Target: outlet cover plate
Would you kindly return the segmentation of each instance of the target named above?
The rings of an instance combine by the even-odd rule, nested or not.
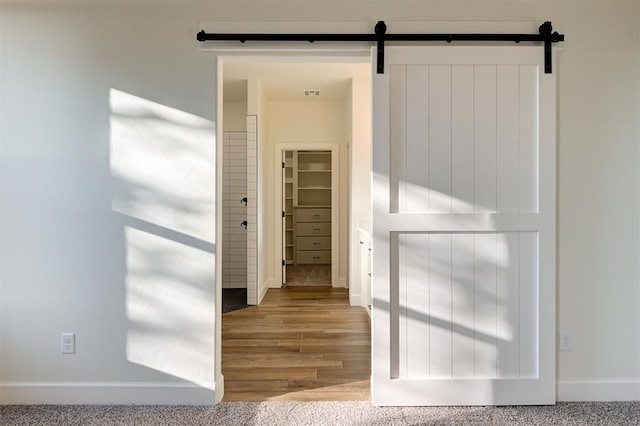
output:
[[[568,333],[564,332],[559,334],[559,350],[562,351],[570,351],[572,350],[572,346],[571,335]]]
[[[76,354],[76,337],[75,333],[61,333],[61,350],[62,354]]]

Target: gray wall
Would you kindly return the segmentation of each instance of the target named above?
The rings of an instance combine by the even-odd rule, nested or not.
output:
[[[195,40],[199,10],[178,5],[74,3],[2,3],[2,319],[1,378],[2,382],[214,383],[215,122],[215,57],[198,53]],[[77,355],[60,355],[59,338],[62,331],[77,332]]]
[[[640,383],[639,187],[638,118],[639,11],[637,2],[540,2],[536,1],[490,2],[325,2],[51,2],[2,2],[1,211],[2,273],[0,379],[3,383],[2,402],[23,401],[13,387],[30,382],[63,385],[68,382],[178,384],[213,387],[214,363],[215,121],[215,57],[198,51],[194,38],[200,20],[370,20],[456,20],[552,21],[567,37],[556,67],[558,78],[558,328],[573,335],[573,351],[558,353],[559,397],[567,399],[584,391],[585,398],[598,398],[605,386],[636,398]],[[65,330],[78,333],[78,354],[61,356],[58,335]],[[98,397],[68,393],[69,401],[99,401]],[[120,402],[138,402],[140,394],[120,396]]]

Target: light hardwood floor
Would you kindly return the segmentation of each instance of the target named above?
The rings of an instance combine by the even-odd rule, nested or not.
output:
[[[370,399],[370,324],[368,315],[363,308],[349,306],[348,290],[328,287],[292,287],[279,289],[269,289],[261,305],[223,314],[222,329],[222,369],[225,379],[225,401],[261,401],[274,400],[297,401],[364,400]]]

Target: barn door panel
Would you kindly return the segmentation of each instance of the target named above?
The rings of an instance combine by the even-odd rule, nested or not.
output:
[[[373,403],[379,405],[550,404],[555,403],[555,94],[554,75],[544,74],[543,57],[536,48],[473,48],[395,47],[386,49],[385,74],[373,74],[374,128],[373,157]]]

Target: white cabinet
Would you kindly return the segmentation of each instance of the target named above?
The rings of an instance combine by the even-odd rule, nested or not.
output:
[[[360,250],[359,256],[360,286],[362,297],[362,302],[368,314],[371,315],[371,303],[372,305],[371,296],[371,241],[367,233],[361,231],[359,234]]]

